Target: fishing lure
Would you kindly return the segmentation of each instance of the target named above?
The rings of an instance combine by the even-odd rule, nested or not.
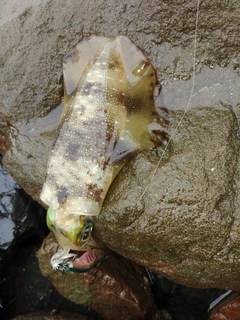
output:
[[[93,37],[78,44],[75,50],[66,55],[63,59],[64,93],[63,108],[48,164],[46,179],[40,196],[41,200],[49,206],[47,214],[47,225],[54,233],[59,244],[59,250],[52,256],[51,265],[55,270],[87,270],[101,260],[100,255],[90,250],[96,245],[91,234],[93,227],[93,217],[99,215],[106,195],[112,182],[127,160],[133,155],[143,150],[159,146],[165,139],[168,120],[166,111],[159,115],[155,105],[155,100],[159,93],[159,86],[156,73],[150,62],[136,46],[126,36],[119,36],[115,38]],[[86,251],[79,259],[78,255],[79,251]]]

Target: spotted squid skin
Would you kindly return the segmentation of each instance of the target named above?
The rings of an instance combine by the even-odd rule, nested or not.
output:
[[[122,35],[113,39],[102,37],[94,37],[87,41],[85,40],[78,45],[75,51],[70,53],[63,59],[64,79],[64,105],[52,152],[50,158],[47,173],[47,177],[41,195],[41,199],[52,208],[56,210],[64,207],[64,212],[95,216],[99,215],[106,194],[112,181],[129,156],[139,151],[159,145],[164,138],[166,130],[166,119],[160,119],[154,103],[154,91],[157,84],[156,73],[150,62],[136,46],[127,38]]]
[[[99,215],[107,192],[113,180],[127,160],[137,152],[160,145],[165,138],[168,121],[166,111],[160,116],[155,105],[155,99],[159,92],[159,88],[156,73],[150,62],[136,46],[127,37],[119,36],[115,38],[94,37],[89,40],[85,40],[78,44],[75,50],[66,55],[63,60],[64,92],[63,107],[49,160],[45,183],[40,197],[49,207],[47,214],[47,222],[49,229],[53,231],[60,247],[51,259],[51,265],[54,270],[65,270],[69,264],[69,259],[75,259],[77,251],[89,251],[98,246],[91,235],[93,227],[93,217]],[[81,265],[83,258],[78,260],[78,269],[85,270],[90,266]]]

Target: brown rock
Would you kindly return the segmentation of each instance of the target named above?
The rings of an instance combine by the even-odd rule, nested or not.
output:
[[[124,319],[150,319],[156,310],[151,294],[149,285],[144,268],[141,267],[132,262],[113,253],[109,256],[109,260],[105,262],[85,273],[80,273],[68,271],[63,273],[52,269],[49,262],[52,255],[56,248],[57,244],[54,236],[51,233],[45,240],[39,252],[39,262],[40,268],[44,276],[50,280],[59,292],[63,296],[77,304],[85,304],[92,308],[106,319],[116,319],[116,315],[119,320]]]
[[[229,302],[229,299],[216,310],[210,316],[210,320],[239,320],[240,318],[240,298],[239,293],[234,295],[234,293],[233,292],[231,300]],[[236,296],[237,294],[237,298]]]

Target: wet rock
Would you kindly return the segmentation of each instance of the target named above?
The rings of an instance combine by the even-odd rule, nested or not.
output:
[[[32,119],[26,124],[21,127],[17,128],[10,127],[8,133],[13,145],[8,151],[3,158],[4,164],[8,171],[21,186],[29,194],[35,199],[39,201],[39,194],[43,184],[48,157],[51,148],[53,136],[56,129],[61,110],[61,106],[52,111],[45,117],[38,119]]]
[[[1,271],[8,262],[11,257],[25,240],[33,236],[41,240],[46,236],[47,232],[45,224],[45,211],[41,206],[34,202],[30,196],[26,194],[22,188],[18,186],[2,165],[1,161],[2,157],[0,155],[0,182],[1,180],[0,189],[0,267]]]
[[[182,286],[175,283],[155,273],[149,272],[150,279],[153,295],[158,308],[163,314],[163,310],[169,314],[168,319],[175,319],[180,320],[195,319],[208,320],[208,311],[210,303],[214,300],[221,295],[223,290],[215,289],[199,289]]]
[[[240,34],[238,21],[240,8],[237,1],[220,2],[204,1],[200,6],[196,48],[196,74],[193,87],[192,76],[194,38],[196,23],[196,1],[172,3],[153,1],[132,1],[116,6],[115,2],[103,2],[89,1],[80,5],[81,18],[76,10],[77,1],[57,3],[39,0],[25,2],[20,5],[18,1],[0,2],[1,23],[0,70],[3,85],[0,89],[1,152],[5,154],[4,163],[16,180],[34,199],[38,199],[43,182],[52,138],[60,113],[60,108],[52,110],[62,99],[62,77],[61,58],[83,38],[93,35],[115,36],[119,34],[125,34],[148,55],[156,68],[161,82],[165,105],[171,112],[171,123],[170,134],[176,132],[157,170],[159,158],[154,151],[137,156],[119,175],[110,191],[103,211],[95,225],[95,236],[109,247],[147,267],[185,285],[239,289],[239,173],[237,123],[240,117],[239,86],[239,51],[238,47]],[[187,114],[178,129],[174,131],[186,108],[192,91],[192,96]]]
[[[15,302],[16,306],[16,314],[25,314],[36,311],[49,311],[52,315],[60,313],[69,311],[88,314],[89,316],[94,315],[98,319],[97,315],[86,306],[80,306],[70,302],[60,295],[58,293],[47,279],[43,277],[38,264],[38,253],[39,247],[29,245],[22,248],[18,254],[16,261],[17,266],[16,271],[16,298]]]
[[[213,303],[215,306],[211,308],[211,312],[209,318],[211,320],[236,320],[240,319],[240,293],[238,292],[228,292],[221,297],[223,298],[217,299],[217,303]]]
[[[159,157],[153,151],[151,156],[147,153],[138,155],[135,160],[124,167],[120,175],[116,178],[108,195],[102,212],[95,224],[95,236],[110,248],[115,251],[178,283],[195,287],[239,288],[240,254],[239,243],[240,239],[238,201],[236,190],[238,170],[239,141],[236,133],[238,128],[235,116],[231,109],[222,107],[220,111],[212,108],[197,108],[190,111],[186,114],[179,129],[173,137],[171,143],[162,160],[158,166]],[[171,112],[171,133],[182,116],[182,112]],[[164,151],[160,148],[159,155]]]
[[[87,305],[96,311],[106,319],[116,319],[116,314],[118,319],[151,319],[156,310],[153,302],[147,277],[144,269],[134,263],[114,254],[105,262],[85,273],[69,272],[64,272],[54,271],[51,267],[49,262],[52,255],[58,245],[54,236],[51,233],[45,240],[39,252],[39,262],[40,268],[44,276],[50,280],[57,289],[61,295],[74,302],[74,303]]]
[[[6,142],[2,151],[6,154],[4,161],[5,165],[18,183],[30,194],[36,199],[43,183],[45,169],[50,148],[51,134],[54,130],[58,121],[59,113],[55,115],[56,124],[52,124],[52,128],[43,129],[45,123],[43,118],[42,125],[34,121],[45,116],[61,102],[63,90],[62,75],[62,57],[73,48],[82,38],[94,35],[115,36],[119,34],[126,35],[147,54],[158,71],[158,75],[162,83],[167,86],[165,91],[167,108],[179,105],[185,107],[190,94],[192,82],[183,81],[179,92],[175,93],[178,89],[178,79],[191,79],[192,69],[192,58],[196,20],[196,12],[197,4],[195,0],[188,2],[181,0],[178,4],[160,3],[156,0],[149,2],[133,0],[117,7],[114,1],[103,2],[90,1],[81,5],[75,0],[70,3],[63,1],[56,3],[50,1],[32,0],[20,4],[17,0],[9,2],[1,2],[0,13],[0,25],[1,35],[0,58],[1,78],[4,85],[0,89],[0,134]],[[237,71],[239,65],[237,36],[238,32],[238,18],[240,9],[236,1],[223,5],[209,0],[201,4],[199,20],[198,39],[198,72],[203,71],[205,65],[212,67],[216,64],[224,66],[226,62],[231,60],[231,67]],[[226,81],[230,88],[232,72],[230,78],[225,74],[216,78],[221,80],[218,87],[227,100]],[[80,18],[76,10],[76,5],[82,13]],[[209,74],[204,83],[205,88],[209,78]],[[232,97],[236,96],[231,90]]]
[[[38,265],[38,251],[41,244],[37,243],[33,245],[32,242],[30,244],[26,244],[20,248],[15,256],[9,262],[5,272],[5,281],[0,283],[2,302],[2,307],[0,310],[0,320],[9,320],[19,315],[26,315],[30,313],[35,313],[40,311],[45,312],[48,317],[53,316],[64,316],[69,313],[73,313],[83,317],[84,315],[96,320],[103,320],[103,318],[86,305],[78,305],[62,297],[53,286],[51,282],[44,277],[41,272]]]
[[[20,4],[17,0],[1,2],[0,19],[1,36],[0,57],[1,76],[3,85],[0,89],[1,104],[0,111],[4,116],[3,121],[7,120],[10,124],[25,123],[29,119],[45,115],[61,101],[62,89],[62,77],[61,58],[84,37],[95,35],[115,36],[119,34],[127,35],[135,43],[149,54],[154,64],[157,68],[162,79],[178,77],[185,79],[191,77],[193,42],[196,24],[196,14],[197,2],[193,0],[188,2],[181,0],[177,3],[164,2],[160,4],[158,0],[150,1],[143,1],[133,0],[116,5],[114,0],[99,2],[92,0],[79,4],[78,0],[74,0],[69,3],[62,0],[56,3],[51,1],[31,0]],[[197,38],[199,44],[198,48],[199,68],[204,65],[213,66],[217,64],[224,66],[228,65],[230,59],[235,58],[238,51],[238,43],[237,39],[239,28],[238,20],[240,9],[237,1],[219,3],[208,0],[201,4],[199,16],[199,26]]]

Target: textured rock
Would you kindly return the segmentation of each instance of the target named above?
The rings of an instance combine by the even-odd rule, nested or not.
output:
[[[195,84],[189,110],[177,130],[156,172],[154,171],[159,158],[154,151],[137,156],[119,175],[108,194],[103,211],[95,225],[95,237],[117,252],[182,284],[200,287],[213,287],[239,289],[239,208],[240,196],[239,192],[238,125],[240,115],[239,86],[239,21],[240,7],[238,1],[208,1],[201,2],[197,35]],[[165,105],[171,112],[170,136],[173,132],[188,103],[192,87],[193,52],[197,2],[181,0],[171,4],[167,1],[124,1],[116,6],[114,1],[89,1],[80,3],[76,1],[39,1],[0,2],[0,77],[2,85],[0,89],[0,149],[4,155],[4,164],[15,179],[34,199],[38,199],[43,182],[52,137],[57,124],[61,108],[53,109],[62,98],[62,77],[61,58],[83,38],[93,35],[115,36],[120,33],[126,35],[147,54],[158,72],[159,78],[163,85],[162,89]],[[141,197],[142,192],[147,187],[145,195]]]
[[[186,114],[181,126],[173,137],[171,143],[158,168],[154,173],[159,160],[157,155],[142,154],[136,157],[135,161],[128,164],[114,182],[106,200],[104,208],[95,225],[95,235],[105,244],[113,250],[124,256],[132,259],[142,265],[169,278],[175,282],[190,286],[201,287],[239,288],[240,272],[240,249],[239,211],[235,206],[238,202],[236,190],[236,180],[239,168],[239,142],[236,133],[238,128],[235,116],[230,109],[215,110],[211,108],[200,108],[191,111]],[[178,120],[182,117],[182,112],[173,112],[172,119]],[[172,122],[173,128],[178,124]],[[161,154],[163,148],[158,152]]]
[[[33,236],[40,241],[46,236],[48,232],[45,223],[45,210],[37,203],[20,187],[15,182],[2,165],[2,157],[0,154],[0,271],[2,272],[5,267],[9,265],[9,261],[16,253],[22,243]]]
[[[53,249],[58,245],[54,236],[51,233],[45,240],[39,252],[39,262],[40,268],[44,276],[50,280],[59,292],[62,295],[75,303],[87,305],[96,311],[106,319],[116,319],[116,314],[118,319],[150,319],[156,310],[152,298],[147,278],[143,268],[128,260],[114,254],[109,256],[109,260],[86,273],[68,272],[62,272],[54,271],[51,267],[49,261],[54,251]]]
[[[193,39],[195,30],[197,1],[189,1],[181,0],[171,4],[167,1],[142,1],[134,0],[121,2],[117,6],[114,0],[106,1],[93,1],[83,2],[79,6],[79,1],[75,0],[68,2],[62,0],[57,2],[36,0],[18,2],[19,1],[1,2],[1,36],[0,55],[1,81],[4,85],[0,89],[1,104],[0,111],[9,122],[14,124],[47,114],[54,107],[61,101],[62,87],[62,79],[61,58],[83,38],[95,35],[115,36],[119,34],[127,35],[131,40],[148,54],[161,75],[161,79],[176,77],[183,79],[190,78],[192,65]],[[197,39],[199,43],[197,54],[198,60],[198,69],[204,65],[213,66],[217,63],[222,66],[227,66],[231,58],[235,58],[238,48],[239,28],[238,20],[240,8],[237,1],[229,1],[213,2],[209,0],[201,4],[199,16],[199,26]]]

